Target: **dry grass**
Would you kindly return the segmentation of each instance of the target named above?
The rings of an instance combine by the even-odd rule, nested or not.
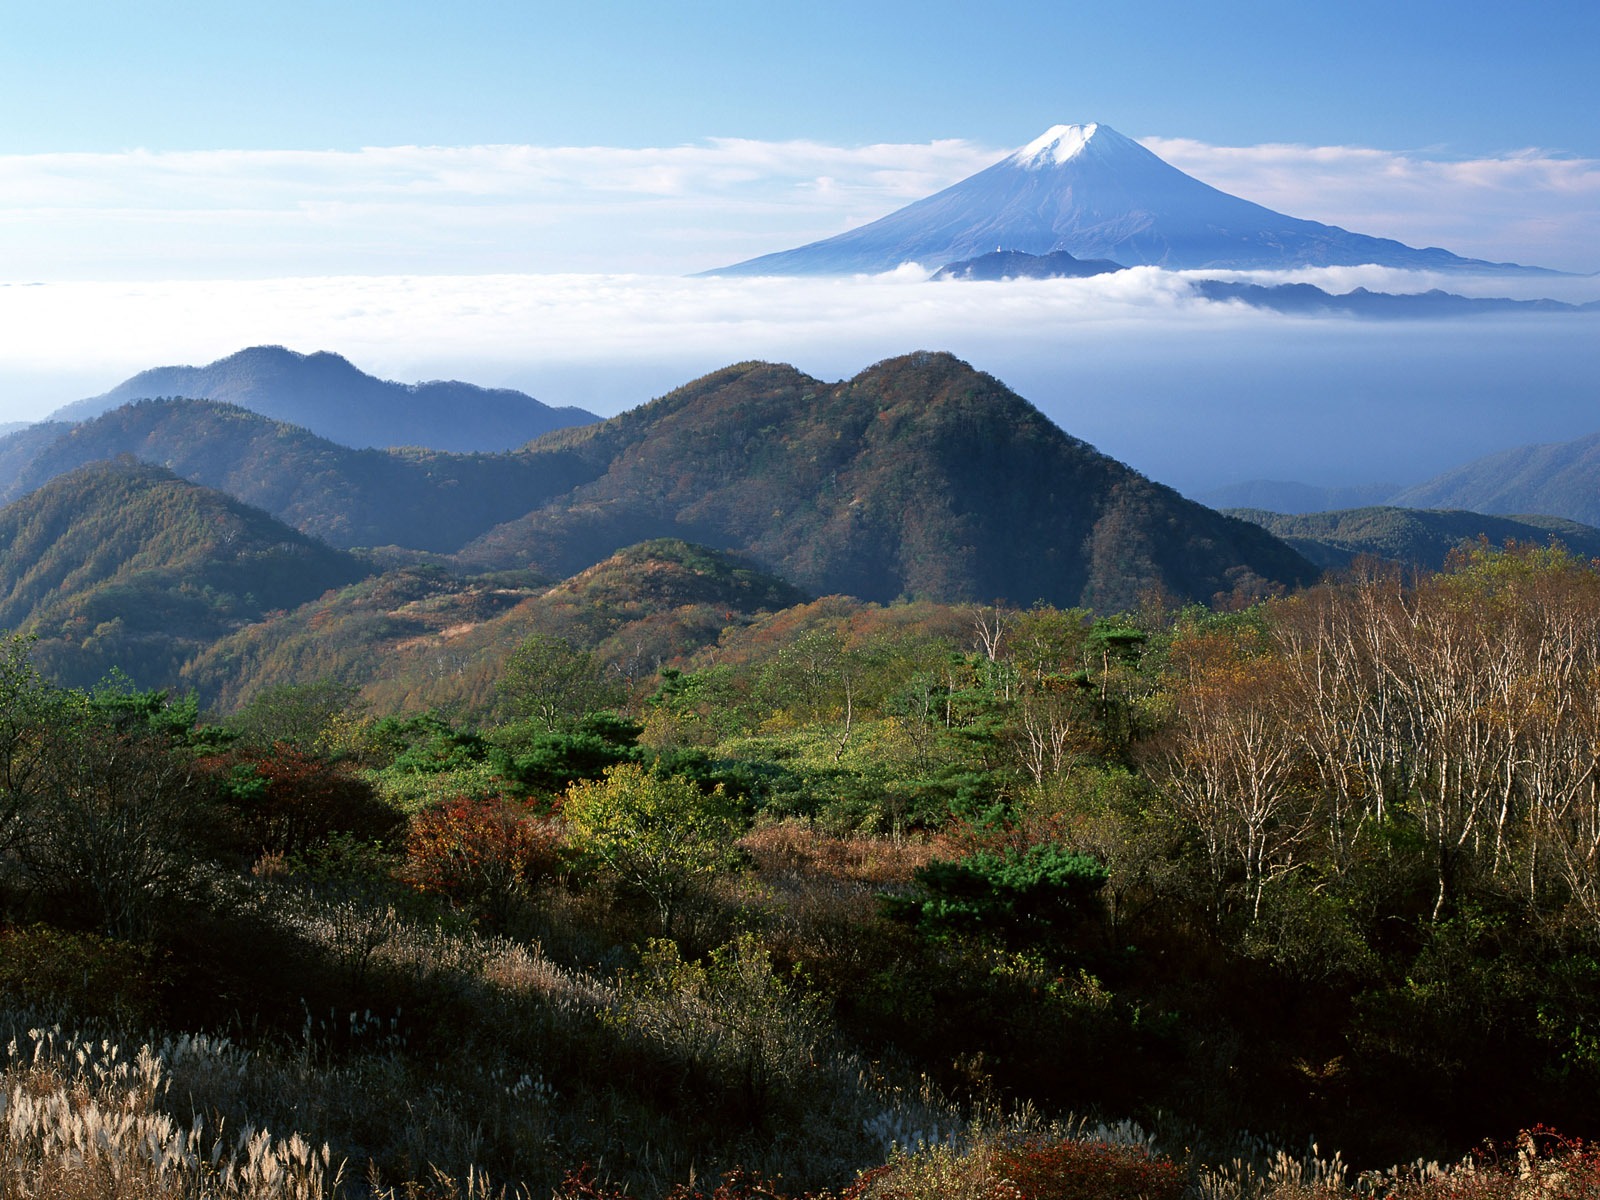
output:
[[[109,1040],[81,1040],[52,1029],[33,1029],[10,1042],[0,1087],[5,1109],[0,1121],[0,1196],[121,1200],[320,1200],[340,1193],[343,1165],[334,1162],[328,1144],[317,1147],[295,1132],[284,1138],[247,1126],[234,1133],[198,1115],[185,1127],[159,1106],[171,1087],[168,1058],[228,1057],[227,1046],[193,1038],[140,1049],[130,1060]]]
[[[739,847],[750,856],[757,873],[765,879],[795,874],[821,876],[879,887],[901,885],[910,882],[914,871],[942,854],[937,839],[886,838],[859,834],[843,836],[830,835],[805,820],[787,820],[758,826],[740,840]]]

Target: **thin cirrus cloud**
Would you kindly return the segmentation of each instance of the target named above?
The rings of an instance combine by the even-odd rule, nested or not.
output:
[[[51,154],[0,157],[0,251],[13,279],[91,279],[531,271],[693,271],[799,239],[827,236],[908,202],[986,165],[995,155],[962,140],[845,148],[812,143],[715,139],[702,144],[663,148],[497,146],[368,148],[357,151],[215,151],[171,153]]]
[[[1006,152],[959,139],[845,148],[814,142],[716,139],[676,147],[398,146],[348,151],[214,151],[0,156],[0,261],[11,280],[214,278],[402,273],[607,272],[688,273],[823,237],[871,220],[981,169]],[[1186,139],[1146,138],[1149,148],[1208,183],[1293,215],[1488,259],[1522,261],[1576,271],[1600,270],[1600,163],[1533,151],[1463,161],[1358,147],[1212,146]]]

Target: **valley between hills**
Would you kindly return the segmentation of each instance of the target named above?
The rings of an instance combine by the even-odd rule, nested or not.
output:
[[[340,418],[351,442],[249,407],[306,372],[349,380],[345,360],[267,347],[154,383],[229,387],[235,399],[114,393],[0,439],[0,903],[0,998],[36,1021],[20,1034],[37,1090],[76,1096],[77,1112],[132,1114],[196,1162],[269,1163],[308,1195],[458,1196],[705,1197],[692,1180],[725,1177],[716,1198],[954,1196],[960,1179],[1031,1179],[1029,1196],[1290,1196],[1287,1172],[1340,1195],[1345,1170],[1436,1158],[1445,1168],[1374,1176],[1389,1195],[1431,1200],[1499,1168],[1449,1168],[1476,1143],[1537,1127],[1600,1131],[1596,725],[1592,684],[1600,675],[1600,531],[1571,519],[1378,506],[1308,514],[1207,508],[1095,451],[994,378],[945,353],[914,352],[829,384],[780,363],[735,363],[606,421],[581,413],[496,450],[387,444],[380,413],[412,393],[362,384]],[[495,407],[490,442],[549,415],[530,398],[446,384],[458,436],[478,398]],[[1541,1133],[1540,1180],[1587,1161],[1584,1149]],[[169,1048],[135,1069],[111,1061],[154,1029]],[[182,1093],[202,1116],[185,1134],[158,1097]],[[234,1143],[244,1125],[284,1139]]]

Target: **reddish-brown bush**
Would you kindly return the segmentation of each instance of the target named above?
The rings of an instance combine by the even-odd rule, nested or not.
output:
[[[538,879],[557,869],[562,836],[551,821],[535,816],[527,806],[501,799],[457,798],[424,811],[413,818],[407,840],[407,877],[421,890],[437,894],[492,920],[503,919],[512,904]]]
[[[207,759],[201,764],[213,777],[221,801],[235,812],[255,854],[299,855],[335,832],[366,839],[384,839],[391,835],[400,823],[396,812],[378,798],[371,785],[344,766],[281,741],[268,752],[246,756],[228,755]]]
[[[863,835],[841,837],[828,834],[804,822],[786,821],[757,827],[739,840],[740,849],[750,856],[758,872],[764,876],[787,874],[821,875],[882,886],[909,882],[916,870],[940,855],[940,845],[934,841],[886,838]]]
[[[1047,1143],[1025,1143],[1001,1149],[993,1161],[996,1173],[1032,1200],[1178,1200],[1185,1188],[1186,1174],[1181,1166],[1169,1159],[1152,1155],[1142,1148],[1102,1142],[1069,1140]]]

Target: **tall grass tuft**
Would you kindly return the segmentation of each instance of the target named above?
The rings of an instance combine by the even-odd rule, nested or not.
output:
[[[229,1045],[200,1039],[181,1039],[126,1056],[110,1039],[80,1039],[55,1028],[33,1028],[8,1042],[0,1087],[0,1194],[54,1200],[324,1200],[340,1193],[344,1164],[334,1162],[329,1145],[315,1146],[296,1132],[284,1137],[247,1126],[234,1133],[198,1114],[186,1127],[158,1106],[171,1088],[168,1057],[231,1059]]]

